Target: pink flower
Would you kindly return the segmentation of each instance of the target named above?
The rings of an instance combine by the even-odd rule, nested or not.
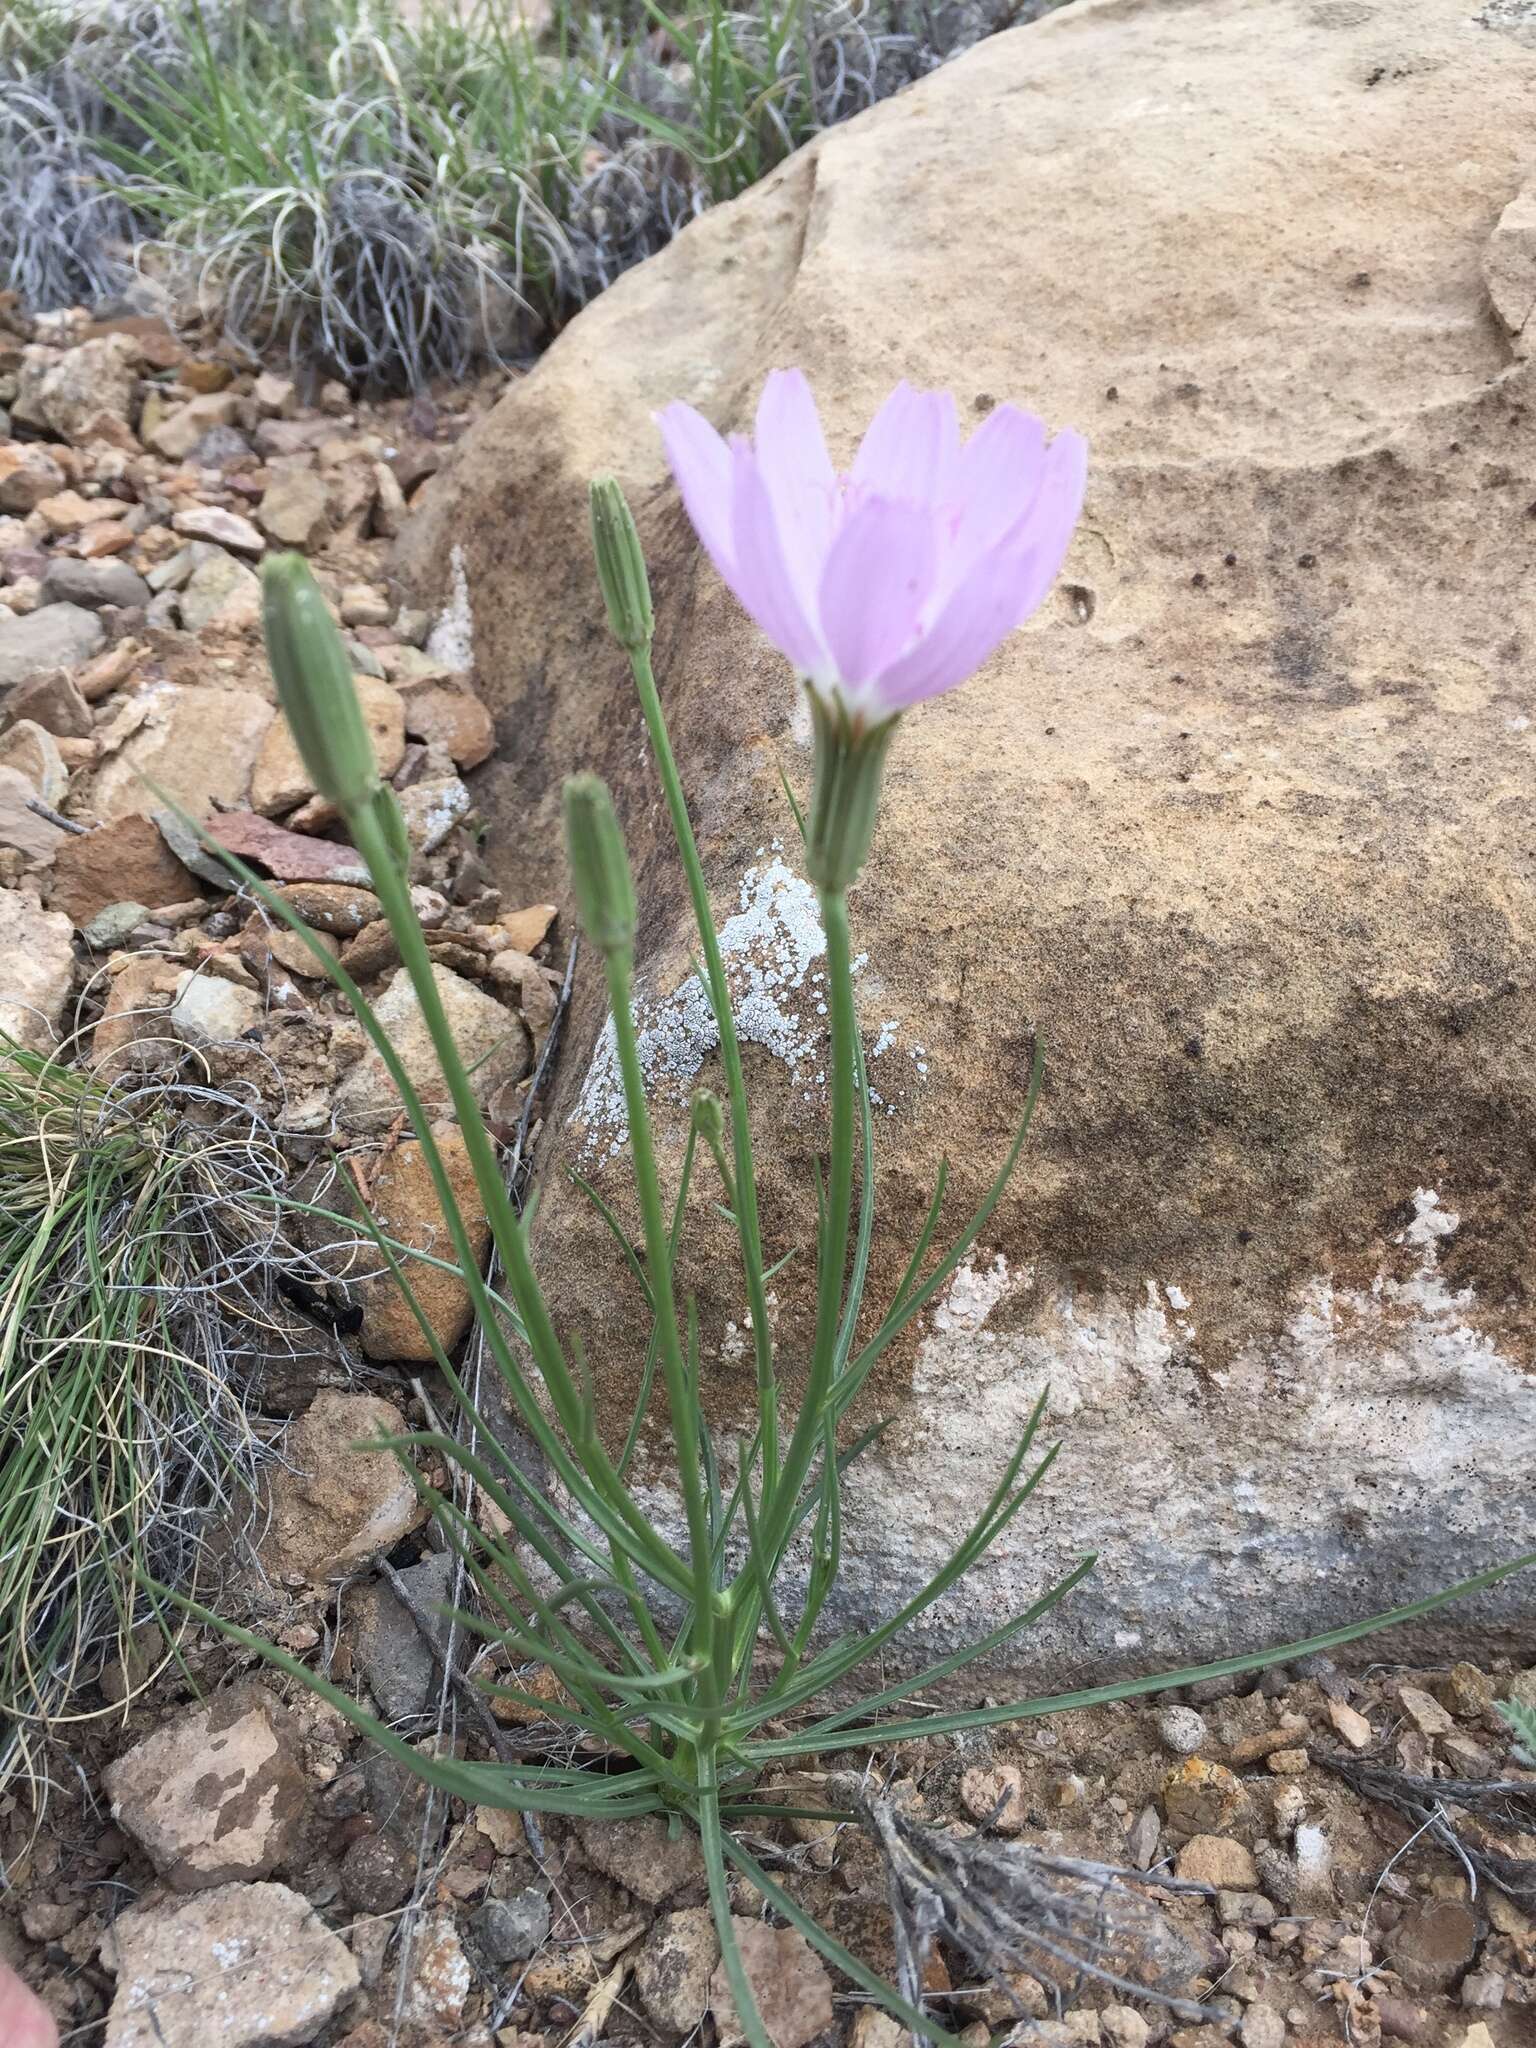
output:
[[[1009,405],[997,406],[962,446],[953,396],[899,385],[876,414],[846,476],[833,471],[808,381],[793,369],[769,375],[757,410],[755,443],[737,434],[727,444],[695,409],[676,401],[656,416],[682,497],[701,541],[742,606],[824,700],[840,699],[849,713],[875,724],[965,681],[1040,604],[1058,573],[1081,508],[1087,444],[1069,429],[1048,440],[1042,421]]]

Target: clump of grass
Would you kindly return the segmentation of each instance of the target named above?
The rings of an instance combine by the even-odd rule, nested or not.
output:
[[[207,1577],[207,1533],[247,1496],[260,1445],[246,1408],[247,1377],[275,1271],[297,1260],[279,1233],[283,1161],[257,1110],[192,1078],[138,1075],[112,1084],[0,1038],[0,1614],[0,1787],[17,1774],[39,1779],[48,1736],[96,1712],[79,1695],[113,1655],[132,1670],[131,1640],[140,1624],[160,1620],[169,1644],[178,1623],[142,1589],[151,1581],[188,1589]]]
[[[133,279],[130,254],[137,232],[135,216],[116,186],[114,170],[90,135],[43,85],[0,77],[0,272],[26,305],[40,310],[80,303],[97,304],[122,291]]]
[[[132,99],[185,69],[188,17],[178,0],[146,0],[82,19],[53,0],[18,0],[0,15],[0,271],[28,308],[43,311],[79,303],[97,305],[132,291],[135,281],[133,253],[144,227],[120,172],[118,154],[143,138],[121,89],[126,81]]]
[[[256,358],[278,348],[370,388],[412,387],[536,350],[579,306],[711,204],[740,193],[811,136],[867,107],[997,28],[1062,0],[950,0],[938,7],[899,0],[758,0],[734,10],[719,0],[621,0],[607,9],[558,0],[550,24],[537,35],[499,0],[433,0],[409,23],[390,0],[321,0],[309,7],[145,0],[71,32],[47,0],[27,0],[0,36],[0,262],[32,308],[99,300],[128,289],[132,247],[170,257],[170,281],[223,316],[229,336]]]

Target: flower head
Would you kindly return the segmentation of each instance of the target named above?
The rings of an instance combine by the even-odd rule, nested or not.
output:
[[[1040,604],[1060,568],[1082,504],[1087,444],[1069,429],[1048,440],[1042,421],[1007,404],[996,407],[963,445],[953,396],[898,385],[871,422],[848,473],[834,472],[808,382],[798,370],[770,374],[757,409],[755,441],[734,435],[728,444],[693,408],[676,401],[657,415],[670,464],[699,538],[746,611],[803,675],[814,695],[858,721],[877,724],[966,680]]]
[[[262,567],[262,602],[265,643],[282,710],[316,790],[345,811],[369,801],[380,785],[378,765],[358,699],[351,661],[325,600],[305,560],[294,553],[270,555]]]

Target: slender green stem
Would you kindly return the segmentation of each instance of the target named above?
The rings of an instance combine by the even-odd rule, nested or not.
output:
[[[711,1907],[727,1977],[742,2032],[750,2048],[774,2048],[755,2000],[733,1925],[725,1857],[734,1852],[721,1822],[719,1788],[713,1756],[703,1762],[700,1781],[698,1823],[706,1870]]]
[[[836,1372],[852,1199],[856,1113],[857,1023],[852,986],[851,948],[846,894],[822,890],[820,902],[827,952],[826,982],[830,1016],[831,1149],[818,1257],[818,1295],[812,1358],[806,1391],[785,1456],[780,1487],[771,1504],[760,1508],[771,1571],[776,1571],[791,1531],[796,1501],[823,1437],[824,1407]]]
[[[752,1327],[757,1380],[764,1511],[777,1491],[779,1476],[779,1427],[776,1382],[746,1090],[729,989],[709,895],[681,781],[654,678],[648,647],[631,652],[634,678],[685,875],[701,944],[727,1087],[735,1168],[734,1208]]]
[[[700,1654],[713,1665],[717,1620],[712,1568],[712,1546],[708,1499],[701,1469],[700,1418],[681,1343],[673,1285],[672,1242],[662,1200],[632,1006],[633,955],[627,947],[609,950],[605,962],[618,1057],[626,1101],[633,1175],[640,1205],[660,1361],[667,1389],[691,1551],[695,1638]]]
[[[620,1476],[627,1475],[647,1412],[657,1355],[658,1337],[654,1328],[647,1350],[640,1388],[630,1426],[617,1466]],[[674,1207],[669,1243],[670,1257],[675,1261],[693,1168],[697,1137],[695,1128],[690,1124]]]
[[[622,1528],[628,1545],[644,1558],[646,1569],[674,1592],[686,1593],[691,1582],[681,1559],[665,1544],[633,1499],[584,1420],[581,1400],[532,1267],[522,1226],[512,1206],[493,1143],[457,1050],[407,883],[373,807],[365,806],[347,816],[354,843],[366,862],[437,1053],[481,1197],[533,1357],[568,1438],[578,1449],[578,1463],[550,1437],[541,1446],[611,1538]],[[445,1175],[437,1192],[482,1325],[490,1329],[493,1319],[477,1261]],[[436,1183],[442,1161],[432,1159]]]

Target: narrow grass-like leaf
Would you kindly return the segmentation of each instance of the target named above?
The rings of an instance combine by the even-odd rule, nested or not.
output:
[[[840,1728],[812,1742],[797,1736],[753,1743],[753,1758],[765,1761],[835,1749],[864,1747],[981,1727],[1005,1725],[1178,1688],[1205,1680],[1247,1674],[1330,1650],[1435,1611],[1449,1603],[1488,1588],[1536,1563],[1536,1552],[1523,1555],[1423,1599],[1299,1641],[1178,1670],[987,1708],[879,1723],[862,1728]]]

